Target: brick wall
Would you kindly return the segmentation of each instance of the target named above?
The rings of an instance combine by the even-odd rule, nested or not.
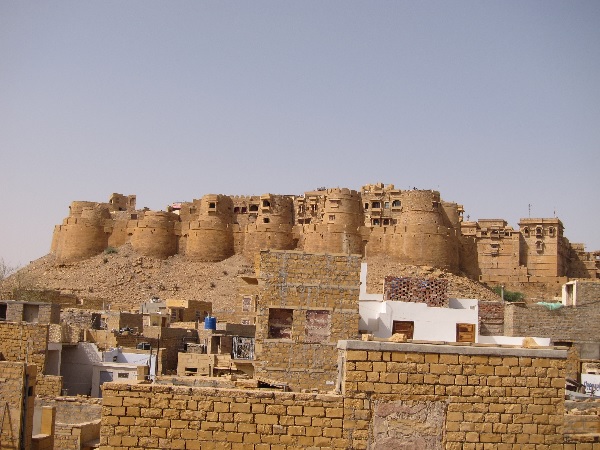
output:
[[[478,303],[479,323],[479,332],[481,335],[492,336],[499,336],[504,335],[504,302],[500,301],[481,301]]]
[[[424,303],[432,307],[448,307],[449,300],[448,295],[448,279],[426,279],[406,277],[400,277],[386,276],[384,280],[384,296],[385,300],[410,302],[417,303]]]
[[[114,447],[125,449],[141,448],[150,449],[179,448],[183,449],[238,448],[266,449],[299,447],[348,448],[349,440],[343,437],[343,401],[340,395],[307,394],[155,385],[134,385],[105,383],[103,393],[103,410],[100,448],[107,449]]]
[[[44,373],[47,345],[48,347],[49,326],[41,324],[18,323],[8,322],[4,323],[0,322],[0,351],[8,361],[27,361],[38,366],[38,373]]]
[[[600,303],[590,303],[574,307],[564,307],[557,310],[550,310],[541,305],[512,304],[508,302],[505,306],[505,336],[525,336],[548,337],[556,341],[594,341],[600,334]]]
[[[63,380],[62,376],[44,375],[38,374],[37,378],[36,389],[36,395],[44,397],[53,397],[60,396],[62,393]]]
[[[260,267],[261,287],[257,305],[255,353],[255,377],[261,380],[288,385],[292,390],[313,389],[329,392],[333,387],[337,374],[337,340],[355,337],[358,326],[359,315],[358,310],[359,281],[361,257],[357,255],[310,254],[292,251],[261,251],[260,256]]]
[[[118,448],[124,450],[142,448],[229,449],[368,448],[497,450],[597,450],[600,446],[573,433],[584,418],[566,420],[570,427],[565,429],[565,402],[564,398],[566,350],[555,350],[353,341],[340,341],[339,350],[341,394],[319,394],[147,384],[104,383],[100,449]]]
[[[441,449],[549,449],[551,445],[562,444],[566,351],[522,349],[463,347],[435,345],[397,344],[377,342],[346,341],[339,344],[344,364],[342,387],[345,399],[344,421],[345,427],[356,426],[351,448],[400,448],[410,442],[414,448]]]
[[[30,448],[33,428],[33,419],[35,388],[36,366],[18,362],[0,361],[0,414],[2,414],[2,428],[0,432],[0,449],[13,449]],[[22,443],[21,434],[22,428],[25,437]],[[24,403],[28,407],[24,413],[23,409]]]

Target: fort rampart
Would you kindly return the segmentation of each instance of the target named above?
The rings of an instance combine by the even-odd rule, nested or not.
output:
[[[221,261],[235,254],[243,254],[250,258],[261,249],[298,250],[314,253],[337,253],[385,256],[406,264],[435,266],[454,272],[461,271],[487,282],[534,282],[549,278],[563,278],[570,276],[598,278],[600,262],[597,254],[585,252],[582,244],[571,244],[563,235],[564,227],[558,218],[522,219],[517,230],[510,228],[502,219],[485,219],[478,222],[462,222],[463,207],[456,203],[442,201],[439,192],[431,190],[398,190],[392,185],[365,185],[360,192],[343,188],[324,189],[297,195],[232,196],[209,194],[193,201],[171,204],[166,212],[135,208],[135,196],[113,195],[108,203],[73,202],[68,217],[54,229],[51,251],[59,261],[68,262],[92,257],[112,246],[118,246],[130,242],[135,250],[146,256],[163,259],[178,253],[199,261]]]

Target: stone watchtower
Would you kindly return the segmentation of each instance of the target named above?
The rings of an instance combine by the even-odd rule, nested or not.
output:
[[[233,209],[233,203],[231,198],[224,195],[209,194],[202,197],[199,203],[199,208],[189,217],[189,221],[181,223],[181,236],[186,239],[185,255],[192,259],[203,261],[220,261],[234,255],[234,242],[232,225]]]
[[[176,225],[180,219],[175,213],[160,211],[145,211],[141,219],[133,222],[132,231],[130,241],[134,250],[146,256],[161,259],[165,259],[176,254],[178,249],[175,231]]]
[[[334,188],[323,191],[308,193],[309,204],[299,206],[310,206],[313,219],[309,225],[299,225],[299,231],[303,236],[303,250],[307,252],[326,253],[363,254],[363,244],[360,229],[364,221],[361,204],[360,194],[356,191],[343,188]],[[313,201],[314,194],[321,195],[321,201]]]
[[[105,231],[105,226],[110,226],[111,217],[109,204],[80,201],[73,201],[70,206],[69,216],[63,221],[62,225],[57,225],[54,230],[51,248],[51,252],[55,254],[58,260],[66,262],[82,260],[100,254],[108,245],[109,233]]]
[[[257,211],[255,212],[254,223],[248,223],[245,227],[241,229],[243,237],[242,253],[251,260],[256,253],[263,249],[284,250],[294,249],[296,244],[292,233],[293,221],[293,201],[291,197],[280,195],[264,194],[258,200],[259,205]]]

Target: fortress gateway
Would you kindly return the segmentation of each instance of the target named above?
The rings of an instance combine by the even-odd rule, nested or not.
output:
[[[323,253],[361,254],[368,257],[384,256],[405,264],[434,266],[453,272],[461,271],[484,282],[524,282],[563,283],[569,278],[599,278],[600,252],[585,252],[584,244],[572,244],[563,236],[563,223],[557,218],[522,218],[515,230],[503,219],[483,219],[476,222],[463,221],[463,205],[442,201],[439,192],[431,190],[401,190],[380,183],[364,186],[358,191],[343,188],[321,189],[298,195],[231,196],[210,194],[190,202],[174,203],[163,212],[136,208],[136,195],[112,194],[107,204],[78,200],[71,204],[69,215],[54,231],[51,251],[60,261],[71,262],[95,256],[108,248],[130,243],[135,251],[146,256],[163,259],[178,254],[199,261],[221,261],[235,254],[242,254],[251,259],[260,249],[289,250]]]

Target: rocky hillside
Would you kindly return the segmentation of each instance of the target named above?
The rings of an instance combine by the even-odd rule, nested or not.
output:
[[[239,302],[238,290],[241,284],[239,276],[254,276],[253,264],[239,254],[221,262],[211,263],[190,261],[179,254],[163,261],[141,256],[133,251],[128,244],[117,249],[116,253],[102,254],[78,263],[68,264],[58,264],[52,256],[48,255],[33,262],[5,281],[4,292],[18,286],[27,289],[52,290],[74,295],[79,299],[92,300],[97,304],[110,304],[112,309],[130,310],[139,308],[139,304],[155,296],[162,298],[198,299],[213,302],[214,315],[227,317],[234,312],[234,305]],[[499,300],[498,296],[481,283],[434,268],[409,266],[395,263],[385,258],[369,258],[367,290],[372,293],[382,293],[383,279],[386,275],[401,276],[415,276],[429,278],[448,278],[451,297],[464,298],[478,298],[482,300]]]

